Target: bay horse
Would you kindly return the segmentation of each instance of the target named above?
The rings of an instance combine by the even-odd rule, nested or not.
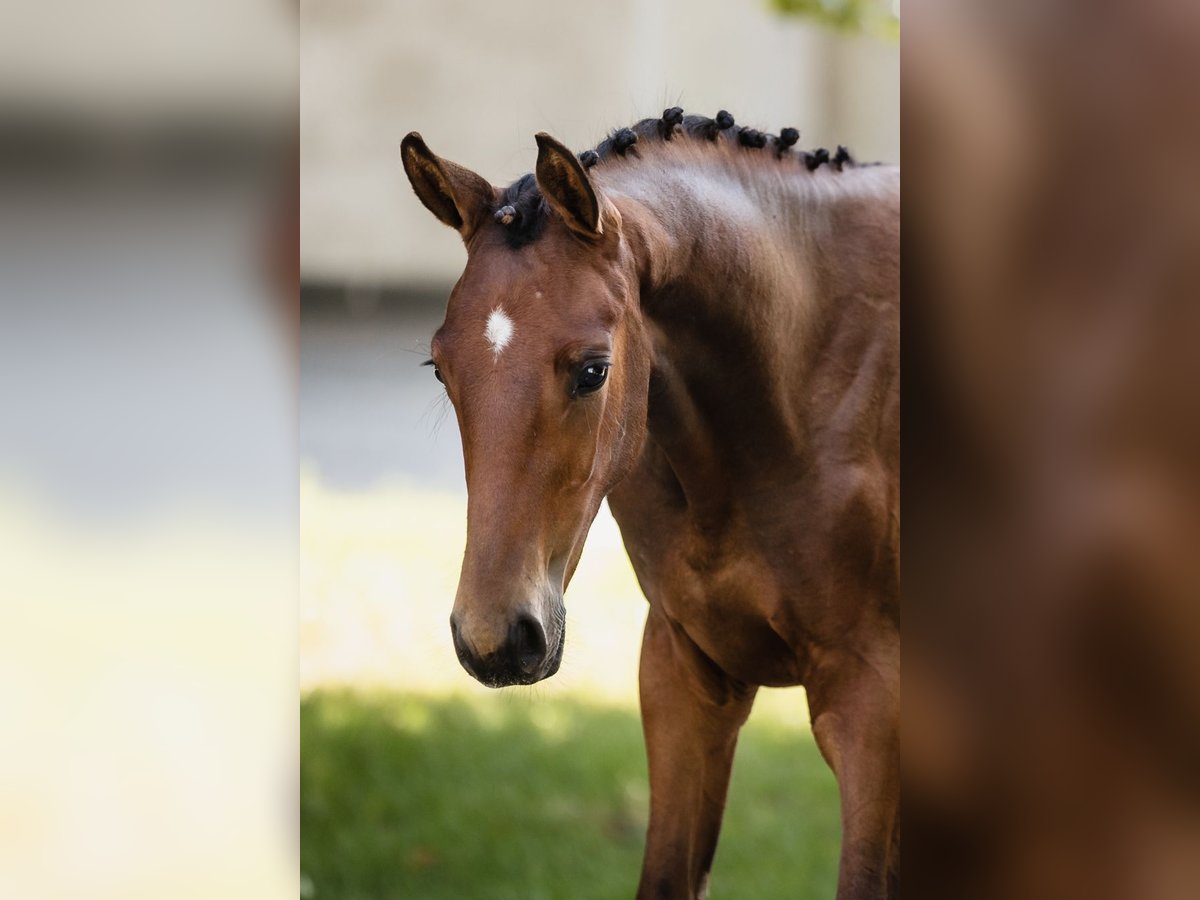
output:
[[[465,241],[468,258],[431,345],[430,363],[453,403],[462,438],[468,494],[466,549],[450,625],[461,666],[487,686],[530,684],[557,672],[564,647],[564,596],[599,504],[607,497],[649,608],[640,659],[640,698],[650,780],[650,814],[638,898],[705,897],[737,739],[759,686],[805,686],[815,740],[839,783],[842,830],[838,898],[899,896],[899,171],[893,167],[857,164],[845,149],[799,152],[795,128],[773,135],[735,125],[732,115],[686,116],[678,107],[619,131],[578,156],[546,133],[538,134],[536,170],[504,189],[432,152],[416,131],[402,140],[402,164],[420,201]]]

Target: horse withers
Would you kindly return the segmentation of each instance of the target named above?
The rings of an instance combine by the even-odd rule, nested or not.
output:
[[[815,736],[839,783],[843,831],[838,898],[874,898],[899,894],[899,172],[893,167],[857,164],[845,150],[797,152],[794,128],[774,135],[736,126],[731,115],[685,116],[675,108],[619,131],[578,157],[549,135],[539,133],[536,170],[504,189],[432,153],[416,132],[401,144],[404,169],[423,204],[464,239],[469,256],[432,344],[431,364],[453,403],[461,432],[469,497],[467,544],[451,621],[453,644],[465,670],[490,687],[534,683],[558,670],[564,641],[564,596],[598,507],[607,496],[649,607],[638,678],[650,776],[650,818],[638,897],[701,897],[707,890],[737,737],[760,686],[805,685]]]

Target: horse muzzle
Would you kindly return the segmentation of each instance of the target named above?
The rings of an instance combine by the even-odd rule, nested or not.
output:
[[[564,644],[565,630],[561,615],[555,617],[559,623],[547,635],[547,630],[537,618],[527,613],[521,613],[512,620],[502,641],[488,653],[480,654],[466,637],[457,615],[452,616],[450,621],[453,644],[460,663],[469,674],[485,686],[496,688],[521,684],[532,684],[554,675],[560,667]]]

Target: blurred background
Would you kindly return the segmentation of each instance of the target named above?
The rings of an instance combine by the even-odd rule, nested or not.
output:
[[[576,11],[549,4],[111,0],[105,3],[0,3],[0,897],[37,898],[629,896],[638,870],[646,796],[633,667],[644,608],[609,518],[600,516],[569,598],[572,638],[561,674],[530,691],[483,692],[456,667],[445,628],[462,542],[462,482],[455,425],[421,359],[463,250],[412,198],[396,159],[400,136],[419,128],[433,148],[501,182],[532,167],[532,133],[546,128],[579,149],[614,127],[674,104],[766,128],[801,127],[804,147],[845,142],[862,158],[898,161],[898,29],[891,6],[859,1],[624,2]],[[1191,1],[924,0],[906,6],[904,50],[905,216],[905,879],[910,896],[1189,900],[1200,895],[1200,553],[1199,303],[1200,267],[1200,6]],[[765,694],[742,743],[713,889],[722,896],[830,896],[838,842],[834,782],[813,748],[798,691]]]
[[[536,131],[547,130],[578,151],[593,145],[610,131],[674,105],[708,116],[727,108],[739,122],[772,131],[795,125],[804,147],[847,145],[860,159],[899,162],[899,29],[889,3],[770,3],[766,0],[636,0],[583,6],[534,0],[503,4],[307,0],[301,5],[301,279],[299,444],[301,475],[302,890],[315,897],[631,897],[639,872],[648,796],[635,684],[645,606],[608,508],[601,509],[567,597],[569,641],[560,673],[533,688],[488,691],[462,672],[447,627],[465,540],[466,497],[457,424],[441,387],[422,363],[466,254],[457,234],[436,221],[414,197],[398,160],[401,137],[418,129],[434,150],[503,185],[533,169]],[[726,826],[712,879],[718,895],[766,897],[831,896],[839,841],[836,785],[811,740],[802,690],[763,691],[738,753]]]

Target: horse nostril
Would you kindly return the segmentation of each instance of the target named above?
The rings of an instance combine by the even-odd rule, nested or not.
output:
[[[510,643],[519,669],[526,675],[533,675],[541,665],[545,658],[546,650],[545,634],[539,622],[530,615],[521,615],[510,629]]]

